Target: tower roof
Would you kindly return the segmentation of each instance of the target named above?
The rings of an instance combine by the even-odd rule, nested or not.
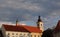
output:
[[[18,18],[16,21],[16,27],[18,24]]]
[[[55,29],[55,33],[56,32],[60,31],[60,20],[59,20]]]
[[[38,22],[42,22],[41,17],[42,16],[38,16]]]
[[[16,19],[16,22],[18,22],[18,19]]]

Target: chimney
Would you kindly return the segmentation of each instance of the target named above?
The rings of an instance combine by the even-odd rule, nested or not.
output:
[[[16,26],[18,26],[18,18],[16,21]]]

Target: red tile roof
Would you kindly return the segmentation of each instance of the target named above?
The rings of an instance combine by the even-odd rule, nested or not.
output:
[[[43,31],[41,30],[36,27],[29,26],[23,25],[16,26],[10,25],[3,25],[6,31],[14,31],[25,32],[29,32],[40,33]]]
[[[22,26],[18,26],[8,25],[3,25],[6,31],[13,31],[24,32],[30,32],[28,31],[24,28]]]
[[[60,31],[60,20],[59,20],[55,29],[53,30],[56,32]]]
[[[41,33],[43,31],[37,28],[38,27],[27,26],[22,26],[30,32]]]

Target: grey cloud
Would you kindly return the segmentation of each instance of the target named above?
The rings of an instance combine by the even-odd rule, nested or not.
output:
[[[21,1],[17,0],[18,1],[14,0],[4,0],[6,1],[2,1],[0,5],[0,7],[8,7],[16,9],[23,8],[29,10],[27,9],[35,11],[38,10],[43,10],[43,7],[37,6],[37,4],[33,4],[30,2],[31,3],[24,1],[26,2],[22,2],[25,0]],[[3,3],[2,4],[2,2],[3,2]]]
[[[43,20],[45,24],[45,25],[50,26],[50,23],[51,25],[57,23],[55,21],[59,20],[60,16],[59,18],[60,14],[60,0],[0,0],[0,20],[3,21],[9,21],[13,22],[14,21],[18,18],[21,22],[22,20],[27,21],[37,21],[37,16],[40,15],[41,15]],[[17,18],[17,16],[18,16],[18,17]],[[52,21],[53,22],[51,22],[51,21]]]

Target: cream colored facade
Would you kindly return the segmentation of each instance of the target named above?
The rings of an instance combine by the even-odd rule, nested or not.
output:
[[[41,37],[41,34],[39,33],[34,33],[22,32],[18,32],[10,31],[6,31],[6,37]]]
[[[28,32],[24,32],[12,31],[6,31],[2,25],[2,32],[4,37],[41,37],[42,36],[42,32],[40,33],[36,33],[30,32],[32,33]],[[43,27],[43,23],[42,22],[38,23],[41,25],[42,23],[42,26],[40,26],[41,30],[44,30],[42,29]]]
[[[43,33],[44,29],[43,23],[40,16],[38,18],[37,25],[37,29],[38,27],[41,31],[42,30]]]
[[[22,32],[17,32],[11,31],[7,31],[3,34],[5,34],[4,37],[41,37],[42,34],[40,33],[34,33]]]
[[[4,37],[41,37],[42,33],[34,33],[24,32],[20,32],[16,31],[18,32],[12,31],[6,31],[2,25],[2,32]]]
[[[44,31],[43,22],[42,21],[38,21],[37,25],[40,25],[38,26],[36,27],[38,28],[39,26],[40,31],[41,29],[43,31],[41,33],[36,33],[30,32],[32,33],[28,32],[21,32],[15,31],[17,32],[13,31],[6,31],[2,25],[2,32],[4,37],[41,37],[42,35],[42,33]],[[40,20],[40,19],[39,18],[39,20]]]
[[[6,37],[30,37],[28,35],[30,34],[27,32],[18,32],[10,31],[6,31]]]
[[[39,22],[38,25],[39,23],[40,30],[44,31],[44,29],[43,22]]]
[[[31,33],[32,36],[30,37],[41,37],[42,35],[42,33]]]

